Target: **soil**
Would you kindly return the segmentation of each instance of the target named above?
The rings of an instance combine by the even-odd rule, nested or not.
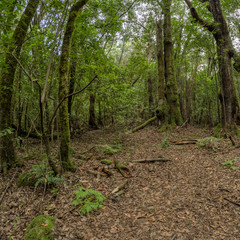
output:
[[[204,129],[189,127],[161,133],[154,126],[135,133],[126,133],[122,130],[111,129],[88,131],[72,139],[73,157],[77,165],[77,172],[64,174],[65,183],[60,186],[49,187],[43,199],[44,191],[43,187],[34,188],[26,187],[17,188],[17,177],[24,171],[30,169],[32,165],[41,161],[41,144],[35,140],[30,142],[21,149],[18,149],[18,157],[24,159],[24,167],[18,168],[15,176],[16,169],[12,169],[6,178],[0,177],[0,199],[13,177],[12,183],[9,187],[0,206],[0,240],[11,239],[22,240],[27,226],[33,218],[41,214],[52,216],[56,218],[55,239],[81,239],[138,240],[161,239],[165,240],[196,239],[205,240],[212,239],[221,240],[219,239],[229,240],[240,239],[240,160],[240,148],[231,145],[228,139],[221,140],[211,139],[200,146],[199,144],[186,144],[182,145],[170,144],[174,140],[201,139],[212,136],[212,131]],[[99,190],[106,198],[104,207],[85,216],[81,215],[79,209],[71,203],[75,196],[73,192],[80,186]],[[130,172],[125,171],[125,178],[114,166],[113,160],[117,160],[128,168]],[[141,159],[154,159],[161,158],[172,160],[165,162],[137,163],[133,161]],[[112,175],[108,176],[101,171],[106,165],[100,162],[104,159],[112,160],[107,170],[111,171]],[[108,152],[98,145],[118,146],[118,152]],[[119,196],[112,192],[115,188],[125,183],[125,187]],[[231,169],[229,164],[223,167],[222,163],[230,160],[238,169]],[[57,141],[53,145],[53,152],[57,152]],[[240,139],[234,139],[237,145]]]

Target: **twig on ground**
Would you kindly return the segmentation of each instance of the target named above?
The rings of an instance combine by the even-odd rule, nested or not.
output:
[[[182,139],[184,140],[171,140],[170,142],[173,144],[177,145],[192,144],[196,144],[198,140],[194,139],[190,139],[186,140]]]
[[[80,153],[80,155],[83,155],[88,152],[95,148],[95,146],[94,146],[89,149],[85,151]]]
[[[222,198],[225,200],[239,207],[240,207],[240,204],[226,198]]]
[[[156,158],[158,159],[146,159],[134,160],[133,163],[151,163],[158,162],[162,162],[173,161],[169,159],[160,158]]]

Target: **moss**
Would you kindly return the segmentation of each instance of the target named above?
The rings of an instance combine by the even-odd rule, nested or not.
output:
[[[103,159],[105,160],[101,160],[102,165],[103,164],[110,165],[111,164],[111,160]]]
[[[213,133],[214,137],[219,138],[223,137],[224,136],[223,127],[222,129],[222,124],[220,123],[214,128]]]
[[[37,180],[36,175],[30,172],[23,172],[23,173],[19,175],[17,182],[17,186],[19,187],[24,186],[35,186],[35,182],[36,183],[38,179]]]
[[[214,128],[213,133],[214,137],[219,138],[225,137],[226,136],[225,132],[221,123],[220,123]],[[228,135],[233,136],[238,136],[239,138],[240,134],[240,131],[237,125],[235,124],[231,125],[226,127],[226,128]]]
[[[52,234],[54,230],[54,226],[55,218],[53,217],[42,215],[38,215],[40,216],[35,217],[28,226],[26,230],[26,234],[25,235],[24,240],[51,240],[55,238],[52,235]]]

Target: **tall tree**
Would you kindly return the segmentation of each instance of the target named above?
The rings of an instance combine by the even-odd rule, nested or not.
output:
[[[163,8],[164,16],[164,23],[163,27],[164,35],[164,51],[165,73],[165,91],[167,102],[167,104],[169,108],[169,116],[168,123],[174,126],[181,124],[182,120],[181,114],[180,111],[179,98],[177,90],[177,86],[176,82],[174,66],[174,59],[173,48],[172,35],[171,18],[171,14],[170,10],[171,8],[172,0],[165,0],[163,1],[164,5],[164,10]]]
[[[1,170],[5,175],[7,172],[7,170],[13,166],[15,162],[15,152],[13,144],[13,134],[9,134],[6,130],[11,128],[12,120],[12,114],[11,110],[13,90],[13,86],[16,69],[18,64],[16,59],[20,56],[21,49],[27,34],[28,28],[33,17],[39,4],[40,0],[29,0],[27,6],[20,19],[13,34],[11,43],[9,43],[8,50],[5,57],[5,63],[1,73],[0,82],[0,131],[5,135],[0,138],[0,152],[1,166]]]
[[[75,22],[79,12],[82,8],[89,0],[81,0],[73,4],[70,11],[66,28],[62,45],[59,70],[60,75],[59,82],[59,86],[58,97],[59,103],[66,96],[68,95],[69,69],[69,58],[71,47],[72,36],[75,29]],[[70,159],[70,130],[69,125],[68,106],[68,102],[65,100],[59,108],[59,116],[60,138],[60,157],[63,171],[75,171],[75,167],[73,163]]]
[[[192,16],[196,22],[200,23],[204,28],[211,32],[215,40],[217,47],[218,62],[219,72],[221,79],[221,88],[222,90],[221,97],[223,121],[223,126],[227,127],[231,126],[236,118],[239,114],[239,106],[233,79],[232,66],[232,58],[234,55],[232,44],[228,28],[222,9],[221,5],[220,0],[205,0],[200,2],[208,2],[207,9],[212,14],[214,21],[212,24],[200,17],[197,11],[189,0],[185,0],[185,1],[189,8]]]

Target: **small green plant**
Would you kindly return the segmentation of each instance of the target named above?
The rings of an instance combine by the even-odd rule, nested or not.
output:
[[[59,185],[63,183],[63,178],[59,176],[54,176],[53,174],[55,173],[51,170],[48,170],[46,173],[46,164],[43,162],[41,162],[41,163],[32,167],[31,173],[34,174],[37,180],[35,184],[35,188],[36,188],[40,185],[42,185],[42,187],[45,183],[46,181],[47,186],[54,185]]]
[[[105,155],[112,155],[117,153],[120,152],[122,147],[121,144],[109,145],[109,144],[107,145],[98,145],[99,148],[98,151]]]
[[[111,160],[106,159],[104,159],[102,160],[101,161],[102,164],[110,165],[111,164]]]
[[[216,150],[216,149],[218,142],[218,138],[212,137],[206,137],[202,139],[199,139],[196,144],[201,147],[210,148],[214,150]]]
[[[72,201],[72,204],[76,206],[80,206],[80,213],[83,215],[85,215],[93,211],[100,209],[104,206],[104,202],[103,204],[105,198],[99,191],[92,189],[86,189],[82,187],[81,187],[73,192],[76,194],[76,200]]]
[[[164,149],[165,149],[171,145],[169,143],[166,137],[163,141],[162,139],[162,143],[161,147]]]
[[[228,166],[230,169],[235,170],[238,168],[235,166],[235,162],[239,160],[236,158],[235,159],[226,161],[222,163],[221,162],[222,166]]]
[[[64,181],[64,179],[60,176],[55,176],[53,171],[50,169],[46,169],[46,164],[44,161],[36,165],[33,165],[32,169],[28,172],[24,172],[18,177],[18,181],[17,183],[18,187],[25,186],[35,186],[35,190],[40,184],[40,186],[44,186],[46,184],[47,186],[58,185],[62,184]]]
[[[59,189],[54,187],[53,187],[51,191],[52,194],[56,196],[58,193]]]
[[[1,137],[12,134],[14,133],[14,129],[12,128],[7,128],[1,131],[0,132],[0,137]]]

